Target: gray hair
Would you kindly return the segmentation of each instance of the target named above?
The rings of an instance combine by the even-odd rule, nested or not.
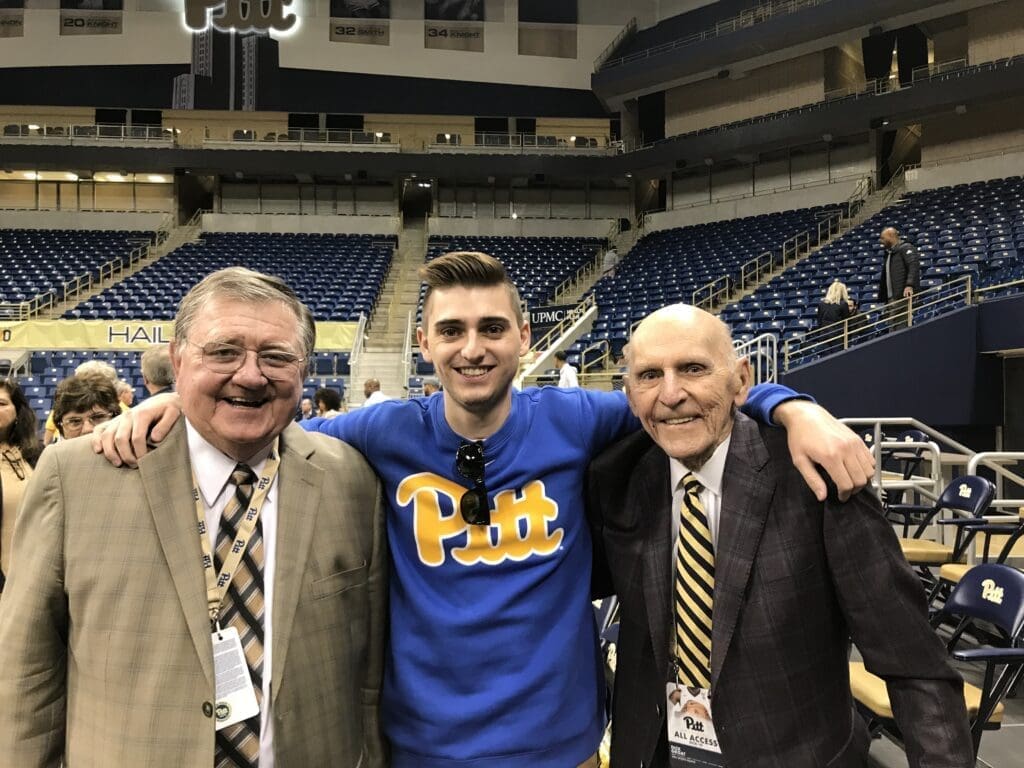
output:
[[[108,379],[113,386],[118,380],[118,374],[115,368],[109,363],[96,359],[86,361],[77,366],[75,370],[75,375],[96,375]]]
[[[119,396],[127,392],[133,392],[134,390],[133,386],[124,380],[118,380],[115,384],[115,388]]]
[[[300,327],[300,342],[307,369],[312,357],[315,345],[316,329],[312,314],[287,284],[280,278],[240,267],[229,267],[210,274],[192,288],[180,302],[174,326],[175,342],[180,345],[186,342],[195,318],[206,304],[215,299],[224,299],[257,304],[282,301],[295,315]]]
[[[174,373],[168,346],[164,344],[151,346],[142,354],[140,362],[142,374],[147,382],[159,387],[170,387],[174,382]]]

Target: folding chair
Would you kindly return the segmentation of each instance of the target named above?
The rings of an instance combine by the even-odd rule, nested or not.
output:
[[[984,564],[969,570],[950,596],[943,610],[944,615],[954,618],[987,622],[997,628],[1006,638],[1006,647],[976,647],[950,651],[952,658],[961,662],[984,663],[985,669],[982,687],[964,683],[965,702],[970,720],[974,752],[977,756],[983,730],[999,730],[1004,715],[1003,698],[1021,679],[1024,667],[1024,573],[1004,565]],[[902,740],[895,723],[885,682],[867,671],[862,662],[850,662],[851,688],[859,710],[866,719],[873,736],[884,732],[891,735],[898,741]]]
[[[940,524],[955,525],[969,529],[975,538],[980,534],[983,538],[981,561],[973,565],[964,563],[947,563],[940,567],[938,580],[929,595],[928,602],[930,606],[937,598],[943,599],[954,586],[959,583],[967,572],[978,565],[988,563],[1003,564],[1011,554],[1015,545],[1024,535],[1024,506],[1021,506],[1016,519],[1011,516],[999,516],[1002,520],[987,516],[979,519],[969,518],[960,518],[940,521]],[[1006,537],[996,556],[992,557],[992,545],[995,537]],[[937,611],[933,614],[932,625],[938,627],[941,620],[941,611]]]
[[[960,562],[973,538],[975,533],[970,526],[957,526],[956,538],[952,545],[921,538],[923,534],[942,509],[961,513],[956,519],[980,518],[986,512],[995,493],[995,486],[985,478],[973,475],[966,475],[955,479],[948,485],[934,505],[894,504],[885,508],[888,514],[902,515],[905,521],[921,515],[921,521],[911,537],[900,538],[901,549],[910,564],[919,567],[924,582],[931,588],[935,581],[928,567]],[[905,522],[905,529],[909,527],[909,521]]]

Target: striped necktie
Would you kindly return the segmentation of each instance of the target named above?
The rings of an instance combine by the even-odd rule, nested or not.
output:
[[[261,521],[257,521],[257,525],[231,581],[221,608],[221,625],[237,628],[248,665],[256,697],[262,708],[263,628],[264,607],[263,574],[264,552]],[[224,728],[216,732],[215,768],[257,768],[259,759],[260,729],[260,714],[249,719]],[[243,464],[238,464],[230,477],[235,487],[234,494],[222,514],[215,553],[215,570],[219,571],[233,543],[252,496],[256,476],[251,468]]]
[[[674,592],[676,657],[679,669],[678,682],[691,687],[709,688],[714,584],[714,550],[707,517],[699,497],[701,485],[692,473],[687,473],[683,479],[684,501],[680,510],[680,522],[676,553]]]

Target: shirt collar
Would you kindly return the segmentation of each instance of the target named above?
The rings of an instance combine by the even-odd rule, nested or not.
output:
[[[686,474],[692,471],[702,487],[710,491],[716,496],[721,496],[725,465],[731,440],[731,431],[699,470],[691,470],[686,467],[681,460],[670,457],[670,480],[673,491],[679,488],[682,481]]]
[[[201,494],[208,507],[212,507],[222,493],[230,478],[232,473],[239,462],[227,456],[207,441],[186,418],[187,439],[192,470]],[[258,476],[272,449],[271,444],[246,461]]]

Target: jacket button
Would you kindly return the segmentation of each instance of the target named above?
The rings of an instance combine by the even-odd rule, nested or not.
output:
[[[207,701],[202,704],[202,711],[205,716],[209,718],[213,716],[213,711],[214,711],[212,703]]]

